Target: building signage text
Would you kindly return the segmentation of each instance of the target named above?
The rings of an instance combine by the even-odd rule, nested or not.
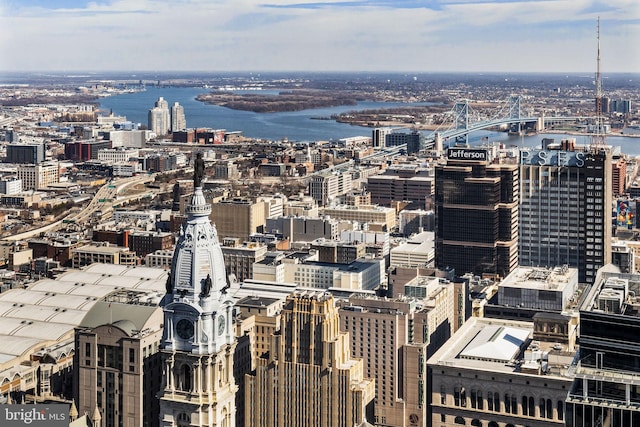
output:
[[[552,166],[558,166],[583,167],[585,164],[585,153],[581,152],[552,150],[540,150],[536,151],[522,150],[520,154],[520,165],[527,165]]]
[[[447,156],[449,159],[462,160],[487,161],[487,150],[480,150],[453,148],[449,148],[447,152]]]

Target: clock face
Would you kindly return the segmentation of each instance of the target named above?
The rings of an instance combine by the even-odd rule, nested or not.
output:
[[[189,339],[193,337],[194,333],[194,325],[190,320],[186,319],[182,319],[178,321],[176,327],[176,331],[179,337],[183,339]]]
[[[218,319],[218,335],[222,335],[224,333],[225,325],[225,318],[224,316],[220,316]]]

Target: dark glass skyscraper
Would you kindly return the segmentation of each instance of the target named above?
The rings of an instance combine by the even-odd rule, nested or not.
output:
[[[441,269],[454,268],[458,276],[469,272],[480,275],[486,274],[504,277],[518,265],[518,223],[519,177],[518,165],[492,162],[488,150],[449,148],[447,164],[436,167],[435,211],[436,215],[436,266]]]

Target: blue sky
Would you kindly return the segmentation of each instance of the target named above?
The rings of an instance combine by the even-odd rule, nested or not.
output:
[[[0,0],[0,71],[283,71],[544,72],[593,72],[595,68],[597,16],[601,18],[601,68],[603,72],[640,72],[640,2],[635,0],[332,0],[40,0]]]

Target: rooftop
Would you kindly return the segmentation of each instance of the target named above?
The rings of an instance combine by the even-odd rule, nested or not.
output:
[[[506,277],[500,285],[502,287],[513,287],[546,290],[561,290],[572,283],[577,283],[578,277],[578,269],[565,266],[552,268],[544,267],[518,267]]]
[[[535,359],[544,360],[544,364],[549,367],[543,375],[556,378],[560,377],[565,378],[564,374],[575,353],[564,352],[547,347],[542,348],[540,343],[531,341],[534,323],[496,319],[472,317],[428,360],[430,366],[443,366],[500,373],[512,373],[520,375],[540,375],[521,368],[527,363],[531,363]]]
[[[162,269],[143,267],[131,267],[108,264],[93,264],[83,270],[70,270],[60,276],[57,280],[45,279],[36,282],[27,289],[14,289],[0,294],[0,341],[3,345],[0,349],[0,364],[27,355],[36,348],[45,347],[72,335],[75,327],[79,326],[89,311],[104,298],[125,291],[135,291],[131,295],[137,296],[138,301],[156,301],[164,295],[167,272]]]

